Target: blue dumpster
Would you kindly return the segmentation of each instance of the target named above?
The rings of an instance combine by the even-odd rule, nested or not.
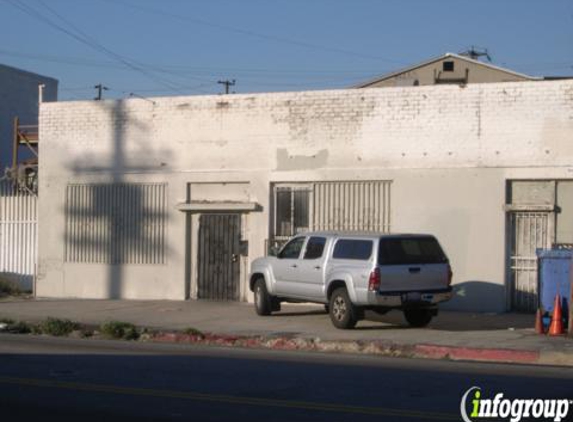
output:
[[[553,312],[555,297],[559,294],[562,299],[562,307],[564,324],[567,324],[568,309],[572,305],[569,303],[571,293],[572,277],[571,270],[573,254],[573,250],[565,249],[537,249],[536,253],[538,258],[538,302],[544,316],[550,316]]]

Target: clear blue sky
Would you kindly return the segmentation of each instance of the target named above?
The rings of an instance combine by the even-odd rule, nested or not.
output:
[[[111,98],[127,97],[132,93],[143,96],[208,94],[221,92],[224,88],[216,82],[223,79],[236,79],[235,91],[239,93],[339,88],[449,52],[460,52],[473,45],[489,49],[494,64],[532,75],[573,75],[573,0],[0,0],[0,63],[60,79],[60,99],[89,99],[95,96],[94,85],[101,83],[111,89],[104,96]]]

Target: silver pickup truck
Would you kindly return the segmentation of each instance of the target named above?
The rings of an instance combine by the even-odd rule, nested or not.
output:
[[[364,319],[364,310],[371,310],[383,314],[392,309],[403,310],[406,320],[411,326],[420,327],[426,326],[437,313],[437,304],[450,299],[452,295],[451,281],[452,273],[449,261],[435,237],[430,235],[408,234],[395,235],[370,233],[312,232],[295,236],[274,256],[259,258],[253,261],[249,278],[250,288],[254,293],[256,313],[263,316],[279,310],[281,302],[312,302],[324,304],[335,327],[345,329],[354,327],[359,320]]]

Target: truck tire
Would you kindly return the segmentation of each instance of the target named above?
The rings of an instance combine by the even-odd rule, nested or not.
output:
[[[271,297],[271,312],[277,312],[281,311],[281,302],[279,298],[273,296],[269,296]]]
[[[432,320],[433,314],[432,310],[426,309],[420,308],[422,309],[404,309],[404,315],[406,320],[410,326],[419,328],[427,326],[430,322]]]
[[[331,296],[329,304],[329,312],[332,323],[336,328],[343,329],[350,329],[354,327],[358,320],[357,314],[358,314],[356,307],[352,303],[348,295],[346,288],[341,287],[334,290]]]
[[[271,296],[268,293],[265,282],[264,278],[258,278],[255,282],[253,292],[254,290],[254,297],[255,307],[256,313],[260,316],[267,316],[271,314],[272,310]]]

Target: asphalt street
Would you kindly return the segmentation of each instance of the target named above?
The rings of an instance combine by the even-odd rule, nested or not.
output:
[[[512,398],[573,398],[573,370],[564,368],[388,358],[360,355],[348,355],[188,346],[184,345],[7,335],[0,335],[0,406],[3,421],[57,420],[62,421],[232,421],[236,420],[263,421],[377,421],[460,420],[460,399],[471,386],[479,386],[484,394],[492,396],[499,391]]]

